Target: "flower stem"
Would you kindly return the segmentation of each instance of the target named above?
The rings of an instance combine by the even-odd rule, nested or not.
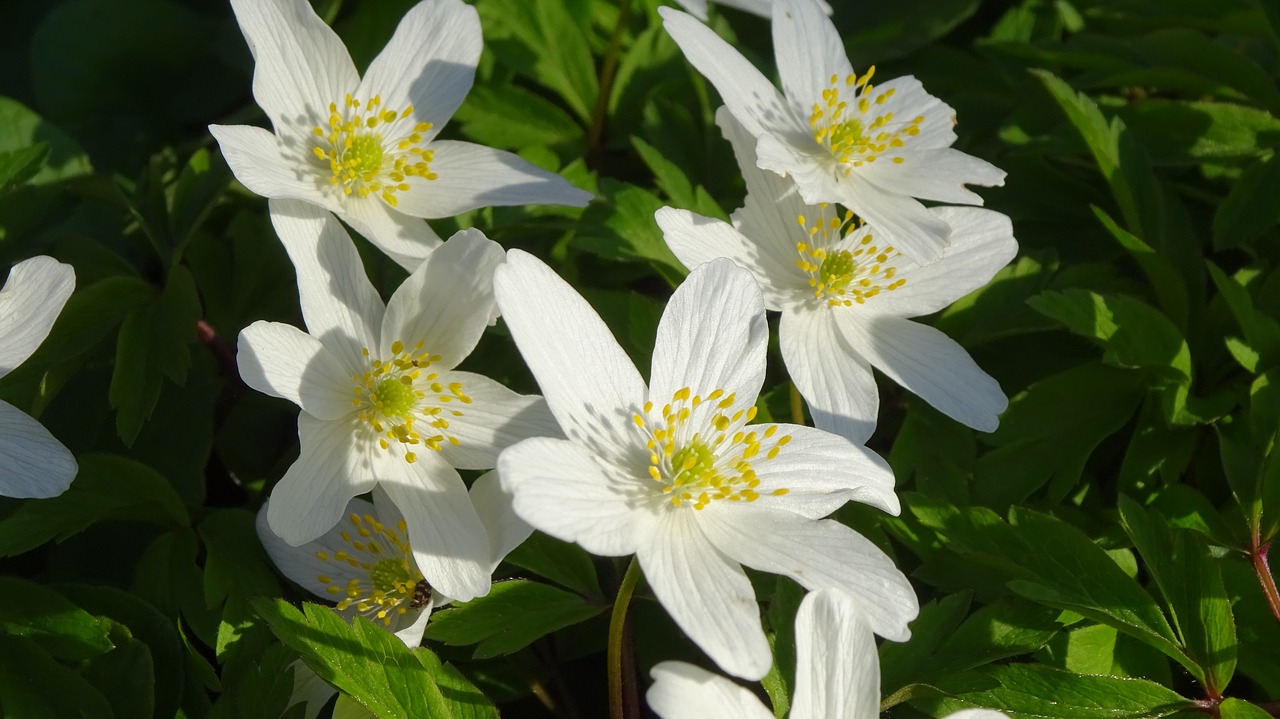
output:
[[[629,716],[638,718],[638,711],[629,714],[624,711],[624,684],[634,683],[634,677],[624,677],[623,668],[627,618],[630,601],[642,572],[637,559],[633,557],[623,579],[613,606],[608,637],[608,679],[610,710],[610,719],[625,719]]]
[[[793,423],[799,425],[806,425],[803,399],[797,388],[793,382],[789,382],[789,390],[791,418]]]
[[[1255,530],[1252,546],[1249,553],[1254,569],[1270,608],[1277,621],[1280,621],[1280,591],[1271,572],[1268,561],[1268,553],[1270,546],[1270,542],[1262,542],[1259,534]]]
[[[602,63],[593,115],[588,137],[588,155],[592,169],[599,170],[604,125],[621,49],[622,35],[629,19],[631,0],[620,0],[617,21],[613,30],[610,42]]]

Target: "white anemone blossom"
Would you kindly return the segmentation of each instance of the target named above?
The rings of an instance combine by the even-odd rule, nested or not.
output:
[[[1002,185],[1005,173],[987,162],[950,148],[955,140],[955,110],[926,92],[917,78],[906,76],[873,86],[874,66],[860,76],[853,71],[835,27],[813,0],[775,0],[773,4],[773,44],[783,92],[779,92],[762,73],[712,30],[689,15],[663,7],[664,26],[691,63],[716,87],[728,108],[755,140],[759,167],[792,178],[806,203],[842,203],[878,229],[884,241],[925,265],[939,258],[952,231],[944,219],[928,211],[917,199],[960,204],[982,204],[982,198],[964,185]]]
[[[235,176],[250,190],[265,197],[302,199],[330,210],[410,271],[441,241],[421,218],[448,217],[483,206],[536,204],[585,205],[591,196],[554,174],[540,169],[510,153],[465,142],[435,139],[469,91],[483,46],[477,10],[459,0],[423,0],[405,15],[390,41],[361,78],[340,38],[318,17],[307,0],[232,0],[233,10],[255,60],[253,92],[275,132],[251,126],[209,126]]]
[[[876,719],[880,714],[880,674],[877,651],[872,632],[861,616],[861,609],[840,592],[819,589],[802,599],[795,621],[796,651],[796,676],[788,719]],[[773,719],[774,713],[751,691],[725,678],[685,662],[663,661],[654,666],[650,673],[655,680],[645,696],[649,705],[662,719]],[[1004,713],[987,709],[968,709],[948,715],[947,719],[1008,719]]]
[[[267,519],[267,504],[257,513],[256,531],[270,558],[283,575],[314,594],[333,603],[344,616],[362,615],[396,634],[410,648],[419,646],[432,609],[453,601],[427,584],[412,555],[403,515],[379,488],[374,489],[372,503],[355,497],[347,505],[345,519],[320,538],[296,547],[287,544],[271,531]],[[530,536],[533,530],[514,513],[510,496],[504,493],[495,472],[487,472],[472,484],[469,494],[488,535],[491,551],[490,574],[508,554]],[[314,719],[337,691],[300,660],[291,665],[294,673],[290,705],[303,704],[305,719]],[[334,718],[374,719],[374,713],[341,695],[333,712]]]
[[[429,584],[445,595],[463,602],[488,592],[491,551],[484,527],[455,468],[492,469],[500,450],[526,437],[559,433],[541,397],[520,395],[484,376],[454,369],[474,348],[495,312],[491,277],[504,258],[501,248],[474,229],[458,233],[429,256],[384,304],[365,274],[356,248],[339,223],[329,213],[301,201],[271,200],[271,219],[297,270],[301,307],[309,334],[287,324],[258,321],[240,333],[238,363],[242,377],[252,388],[299,404],[300,455],[273,490],[268,513],[269,528],[293,546],[318,538],[340,521],[350,498],[379,486],[406,517],[408,538],[417,564]]]
[[[14,264],[0,294],[0,377],[7,375],[29,358],[46,338],[74,288],[75,278],[72,267],[46,256],[38,256]],[[60,495],[67,489],[77,473],[78,466],[70,451],[37,421],[6,402],[0,401],[0,496],[20,498],[47,498]]]
[[[761,285],[768,310],[781,310],[780,345],[789,374],[808,403],[817,426],[863,443],[875,428],[879,402],[872,366],[952,418],[981,431],[993,431],[1008,401],[995,380],[982,371],[961,346],[937,329],[907,319],[936,312],[984,284],[1016,255],[1017,245],[1007,216],[981,208],[949,207],[930,209],[930,213],[953,228],[950,242],[937,262],[922,267],[882,237],[879,227],[829,205],[807,205],[797,194],[790,180],[756,167],[752,138],[727,110],[721,107],[716,119],[732,144],[748,190],[744,207],[732,214],[732,225],[683,210],[663,207],[655,216],[673,253],[690,269],[722,255],[750,270]]]
[[[768,331],[760,291],[748,273],[727,260],[712,261],[693,271],[673,295],[660,320],[648,386],[592,307],[544,263],[514,249],[495,276],[495,292],[509,329],[568,439],[534,438],[503,451],[497,465],[504,486],[514,497],[515,512],[534,528],[603,556],[635,555],[651,589],[681,629],[726,672],[749,679],[762,678],[773,662],[753,589],[741,565],[788,576],[808,588],[837,587],[856,597],[878,635],[905,640],[919,605],[909,582],[884,552],[849,527],[823,518],[852,498],[894,513],[900,510],[888,464],[864,447],[815,428],[784,424],[750,424],[763,382]]]
[[[768,19],[772,17],[772,7],[774,0],[715,0],[716,4],[742,10],[759,16]],[[700,19],[706,21],[708,17],[708,0],[675,0],[680,6]],[[830,6],[825,0],[812,0],[818,3],[824,12],[829,15],[833,12]]]

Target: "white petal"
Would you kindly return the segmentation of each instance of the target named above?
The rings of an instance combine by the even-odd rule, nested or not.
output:
[[[653,356],[649,398],[657,405],[670,401],[674,393],[687,386],[704,395],[716,389],[723,389],[726,395],[738,394],[739,403],[748,406],[754,404],[764,380],[766,347],[769,333],[761,293],[750,273],[729,260],[721,258],[700,266],[692,272],[676,290],[666,307],[659,324]]]
[[[390,452],[374,452],[374,458],[379,484],[404,516],[414,557],[423,576],[433,589],[458,601],[466,601],[487,593],[491,584],[489,566],[491,552],[486,531],[469,498],[466,487],[457,472],[432,452],[423,451],[412,464]]]
[[[845,340],[886,375],[948,416],[979,431],[992,432],[998,427],[998,416],[1007,407],[1008,401],[995,380],[983,371],[960,345],[937,329],[907,319],[885,316],[860,317],[851,311],[836,314]]]
[[[725,507],[713,502],[700,513],[701,525],[707,539],[722,552],[736,561],[761,571],[788,576],[808,589],[837,588],[854,595],[874,633],[895,641],[904,641],[911,635],[907,624],[918,615],[918,600],[908,580],[883,551],[860,534],[833,520],[814,520],[789,512],[738,503]]]
[[[807,231],[797,222],[800,215],[815,215],[813,208],[805,203],[799,192],[794,179],[760,167],[756,153],[757,142],[726,108],[721,107],[716,113],[716,121],[726,139],[730,141],[738,166],[746,184],[747,192],[743,207],[732,214],[731,219],[740,232],[756,245],[760,264],[771,277],[771,281],[784,295],[769,309],[778,309],[797,295],[808,295],[807,276],[796,267],[797,241],[808,241]],[[766,301],[770,301],[769,292],[766,288]]]
[[[495,292],[501,312],[521,354],[534,375],[553,414],[570,439],[580,443],[618,467],[644,466],[647,456],[634,438],[632,417],[648,394],[641,376],[599,316],[582,297],[540,260],[517,249],[508,252],[508,262],[495,272]]]
[[[775,425],[778,429],[773,441],[785,436],[791,437],[772,460],[761,458],[753,461],[752,466],[760,480],[758,505],[777,507],[815,518],[825,516],[847,501],[857,501],[874,506],[894,515],[899,514],[900,506],[894,491],[894,477],[887,462],[863,446],[828,432],[813,428],[789,424],[769,425],[750,425],[758,432]],[[784,488],[787,492],[774,498],[770,493]]]
[[[277,136],[261,128],[245,125],[210,125],[209,130],[219,144],[223,156],[236,178],[248,189],[258,195],[270,198],[293,198],[328,207],[332,204],[321,192],[316,175],[292,153],[285,149]]]
[[[715,86],[727,107],[752,135],[758,138],[766,134],[777,134],[794,143],[805,141],[815,144],[805,122],[794,114],[777,89],[748,61],[735,49],[708,27],[689,15],[661,6],[658,10],[664,21],[664,27],[680,48],[689,62]]]
[[[476,66],[482,50],[482,34],[478,14],[474,8],[458,0],[422,0],[405,14],[388,44],[371,63],[360,85],[358,96],[364,98],[380,95],[386,105],[398,111],[406,104],[414,106],[412,116],[415,121],[432,123],[433,127],[424,135],[429,139],[439,133],[464,99],[473,82]]]
[[[431,366],[433,371],[453,369],[474,349],[495,310],[493,291],[493,273],[506,257],[503,249],[477,229],[467,229],[456,234],[429,255],[391,297],[382,326],[381,353],[390,357],[390,345],[398,340],[410,349],[422,343],[422,351],[442,358]]]
[[[338,213],[339,217],[394,261],[410,272],[414,271],[421,263],[442,241],[432,228],[422,220],[391,208],[378,196],[364,198],[348,198]]]
[[[982,197],[967,189],[964,185],[1002,186],[1006,173],[988,162],[951,148],[943,148],[913,151],[908,146],[902,153],[904,163],[880,162],[865,164],[856,171],[867,181],[888,192],[941,202],[977,205],[983,204]]]
[[[796,680],[791,716],[836,719],[873,719],[879,716],[880,692],[880,675],[877,649],[872,632],[863,620],[859,603],[838,590],[822,589],[808,594],[802,601],[796,617]]]
[[[772,135],[763,135],[758,138],[755,149],[758,167],[790,178],[804,203],[811,204],[843,202],[847,192],[840,179],[841,171],[834,157],[810,138],[799,140],[792,140]]]
[[[300,659],[295,661],[290,665],[293,671],[293,687],[289,701],[290,707],[300,703],[304,704],[304,719],[316,719],[320,712],[328,702],[338,691],[322,679]]]
[[[914,317],[933,313],[984,285],[1017,254],[1017,246],[1009,218],[994,211],[967,207],[943,207],[930,210],[952,228],[948,245],[939,261],[924,267],[903,267],[898,274],[907,281],[896,290],[878,295],[875,304],[876,312],[907,317]]]
[[[447,442],[443,444],[441,454],[452,466],[462,469],[489,469],[495,467],[499,452],[514,444],[529,437],[560,436],[559,427],[543,399],[535,395],[521,395],[482,375],[462,372],[451,372],[441,375],[438,381],[445,385],[455,382],[462,383],[462,390],[473,401],[468,404],[449,405],[450,409],[461,412],[461,416],[446,416],[449,423],[447,433],[460,441],[457,446]]]
[[[481,207],[543,204],[583,207],[592,199],[592,195],[571,185],[568,181],[556,174],[542,169],[511,153],[467,142],[441,140],[430,143],[430,149],[435,153],[429,169],[438,176],[432,181],[416,176],[405,178],[411,189],[398,193],[397,209],[409,215],[427,218],[449,217]]]
[[[280,133],[285,127],[311,126],[326,115],[329,102],[340,101],[358,84],[359,77],[342,40],[318,17],[307,0],[232,0],[232,8],[255,60],[253,90],[255,98]]]
[[[821,93],[830,86],[833,75],[841,84],[853,72],[842,41],[832,22],[820,6],[812,0],[774,0],[772,12],[772,33],[777,65],[784,94],[796,112],[802,116],[807,116],[814,104],[826,104]]]
[[[944,719],[1010,719],[1004,713],[994,710],[982,708],[967,709],[947,715]]]
[[[350,499],[371,489],[375,484],[365,451],[354,443],[353,422],[318,420],[303,412],[299,417],[300,455],[273,489],[268,510],[269,528],[288,543],[297,546],[320,537],[340,520]]]
[[[293,401],[308,414],[323,420],[334,420],[352,413],[353,372],[317,339],[290,325],[259,320],[240,332],[238,343],[237,364],[242,378],[249,386],[268,395]]]
[[[0,496],[19,498],[48,498],[58,496],[67,490],[77,473],[78,466],[70,451],[45,428],[34,419],[5,402],[0,401]]]
[[[950,235],[951,227],[937,217],[911,196],[886,191],[866,180],[855,172],[839,181],[840,196],[829,200],[841,203],[850,208],[869,224],[879,238],[919,264],[928,265],[941,257]],[[815,202],[814,198],[806,196],[807,201]]]
[[[348,376],[361,374],[365,367],[362,349],[377,350],[380,327],[385,308],[380,297],[365,273],[363,264],[354,244],[341,225],[329,212],[300,200],[273,200],[268,203],[272,223],[296,270],[302,313],[310,334],[321,341],[343,365]]]
[[[949,147],[956,141],[955,127],[957,118],[955,110],[938,98],[928,93],[915,76],[903,76],[875,84],[875,94],[879,95],[892,90],[891,94],[880,108],[879,112],[892,113],[894,117],[906,120],[921,117],[925,118],[919,127],[919,133],[906,139],[907,144],[905,148],[913,151]]]
[[[475,480],[469,491],[470,498],[488,534],[491,552],[490,572],[494,571],[507,555],[525,541],[531,535],[533,528],[516,514],[514,507],[514,493],[504,488],[497,471],[490,471]]]
[[[681,262],[690,269],[695,269],[705,263],[721,257],[727,257],[751,272],[759,284],[768,309],[778,309],[790,294],[778,290],[773,284],[775,278],[789,274],[772,255],[762,249],[760,243],[744,235],[727,223],[684,210],[664,207],[655,212],[655,219],[663,232],[666,243]]]
[[[341,520],[317,539],[295,546],[287,543],[270,529],[268,517],[269,500],[258,512],[255,527],[260,541],[276,568],[286,577],[326,601],[333,601],[335,597],[326,591],[327,584],[319,581],[318,577],[326,576],[334,580],[334,584],[343,585],[353,578],[367,579],[365,571],[350,566],[347,562],[319,558],[317,552],[324,552],[330,557],[339,552],[349,551],[351,547],[341,538],[340,533],[349,527]],[[374,513],[374,505],[364,500],[352,498],[345,507],[343,516],[354,513],[362,515]]]
[[[429,621],[432,610],[437,604],[437,597],[435,591],[422,608],[408,608],[404,614],[396,614],[392,621],[392,631],[407,647],[414,648],[421,646],[424,632]]]
[[[514,496],[514,511],[534,528],[565,541],[578,543],[590,553],[602,556],[622,556],[635,553],[651,520],[647,510],[633,506],[633,500],[645,488],[637,482],[629,483],[605,473],[590,451],[570,441],[550,438],[532,438],[510,447],[499,456],[498,471],[503,489]]]
[[[723,554],[707,541],[693,512],[676,510],[664,512],[651,534],[637,547],[637,557],[653,592],[684,633],[726,672],[743,679],[758,680],[766,674],[772,664],[772,655],[761,624],[758,604],[750,582],[737,562]]]
[[[708,19],[708,11],[707,0],[676,0],[677,3],[688,12],[704,22]]]
[[[806,401],[817,427],[844,437],[856,443],[865,443],[875,430],[879,405],[879,393],[869,364],[845,342],[830,307],[800,308],[783,310],[779,326],[779,343],[782,357],[793,382]]]
[[[647,705],[662,719],[772,719],[773,715],[751,691],[725,678],[685,662],[665,661],[655,665],[650,672],[654,680],[646,694]]]
[[[0,376],[6,375],[29,357],[45,339],[76,285],[73,267],[46,256],[37,256],[20,262],[13,266],[0,294]]]

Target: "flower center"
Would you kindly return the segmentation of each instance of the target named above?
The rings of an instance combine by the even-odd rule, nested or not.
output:
[[[424,351],[421,341],[411,350],[407,350],[401,341],[392,343],[393,356],[390,360],[370,359],[368,347],[362,350],[370,365],[364,374],[353,376],[355,383],[353,402],[359,420],[377,435],[380,447],[386,451],[394,443],[403,447],[405,461],[412,463],[417,460],[416,447],[423,446],[434,451],[441,451],[444,441],[456,446],[460,441],[448,432],[450,425],[448,417],[462,417],[464,413],[455,404],[469,404],[473,401],[465,392],[461,382],[445,383],[439,374],[426,371],[441,357]]]
[[[376,193],[392,207],[398,204],[396,193],[411,188],[405,178],[417,176],[427,180],[435,180],[438,176],[429,170],[429,164],[433,159],[433,151],[425,149],[424,134],[433,124],[425,122],[412,123],[411,117],[413,109],[411,105],[399,111],[384,107],[380,97],[376,95],[365,103],[347,94],[341,107],[335,102],[330,102],[327,129],[316,125],[311,132],[318,138],[312,149],[313,154],[329,168],[330,184],[341,189],[344,195],[354,195],[363,198]]]
[[[822,216],[810,223],[804,215],[797,216],[798,223],[807,230],[811,242],[797,242],[797,265],[807,276],[815,298],[832,306],[851,306],[855,303],[862,304],[884,291],[896,290],[907,282],[905,278],[898,277],[900,252],[889,246],[881,248],[874,243],[874,238],[849,210],[842,219],[828,214],[828,205],[819,205]]]
[[[752,502],[761,496],[757,489],[760,483],[751,462],[772,460],[791,439],[789,435],[776,437],[778,426],[770,425],[762,433],[744,431],[744,425],[756,416],[756,408],[731,411],[737,397],[718,388],[706,396],[692,395],[690,388],[685,387],[675,393],[671,402],[663,406],[656,417],[653,402],[646,402],[641,413],[633,414],[633,421],[645,435],[649,458],[648,475],[661,486],[661,494],[676,508],[688,503],[699,511],[715,500]],[[772,490],[771,496],[785,495],[788,489]],[[767,442],[763,457],[757,458]]]
[[[340,536],[349,549],[336,552],[317,551],[315,555],[320,561],[335,563],[334,573],[318,575],[317,580],[326,586],[326,592],[336,598],[341,595],[336,608],[342,611],[354,607],[358,612],[390,626],[393,617],[421,607],[426,603],[415,604],[417,589],[424,578],[413,561],[404,520],[400,521],[395,529],[385,526],[370,514],[360,515],[353,513],[346,518],[351,526],[342,530]],[[353,569],[360,575],[341,581],[333,576],[352,574]]]
[[[879,92],[869,83],[876,69],[872,66],[861,78],[851,73],[842,82],[838,75],[832,75],[827,88],[822,91],[822,103],[815,102],[809,121],[815,141],[829,151],[843,167],[844,175],[867,163],[873,163],[880,157],[905,146],[904,138],[918,135],[925,116],[918,116],[906,123],[894,121],[894,112],[883,110],[883,106],[896,92],[893,88]],[[902,164],[906,159],[900,155],[893,155],[889,159],[896,164]]]

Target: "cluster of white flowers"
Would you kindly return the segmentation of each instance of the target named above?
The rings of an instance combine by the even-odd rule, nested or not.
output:
[[[899,506],[889,465],[863,445],[874,428],[879,406],[872,366],[965,425],[990,432],[1007,402],[1002,392],[955,341],[910,318],[935,312],[986,282],[1017,250],[1007,217],[977,208],[923,206],[920,201],[981,204],[965,184],[1001,185],[1002,171],[953,149],[955,113],[910,76],[873,85],[873,68],[857,75],[820,0],[735,0],[734,5],[771,17],[782,91],[695,17],[663,7],[664,25],[692,63],[717,87],[726,104],[716,117],[736,154],[749,194],[730,224],[665,207],[655,217],[671,249],[692,270],[662,313],[647,383],[591,306],[541,260],[466,230],[441,243],[423,220],[492,204],[585,204],[590,195],[506,152],[435,138],[470,88],[481,49],[479,16],[461,0],[424,0],[412,9],[361,79],[341,42],[304,0],[231,0],[255,61],[254,94],[274,128],[211,127],[238,180],[269,200],[271,220],[296,269],[306,332],[288,325],[258,321],[240,334],[238,367],[249,386],[299,405],[300,456],[277,485],[258,522],[263,543],[283,573],[347,613],[371,617],[416,646],[433,604],[485,595],[496,565],[535,528],[601,556],[635,556],[650,588],[680,628],[725,672],[749,681],[763,678],[774,662],[745,567],[787,576],[809,590],[796,619],[798,669],[792,716],[866,718],[879,712],[878,665],[873,634],[903,642],[919,606],[910,582],[877,545],[827,516],[852,499],[896,515]],[[663,718],[772,716],[738,684],[686,664],[665,662],[654,668],[649,703]],[[769,335],[766,310],[780,311],[783,359],[817,426],[755,422]],[[485,377],[456,369],[499,313],[544,395],[522,396]],[[413,273],[384,305],[338,217]],[[495,469],[467,489],[457,469]],[[705,1],[687,7],[705,16]]]

